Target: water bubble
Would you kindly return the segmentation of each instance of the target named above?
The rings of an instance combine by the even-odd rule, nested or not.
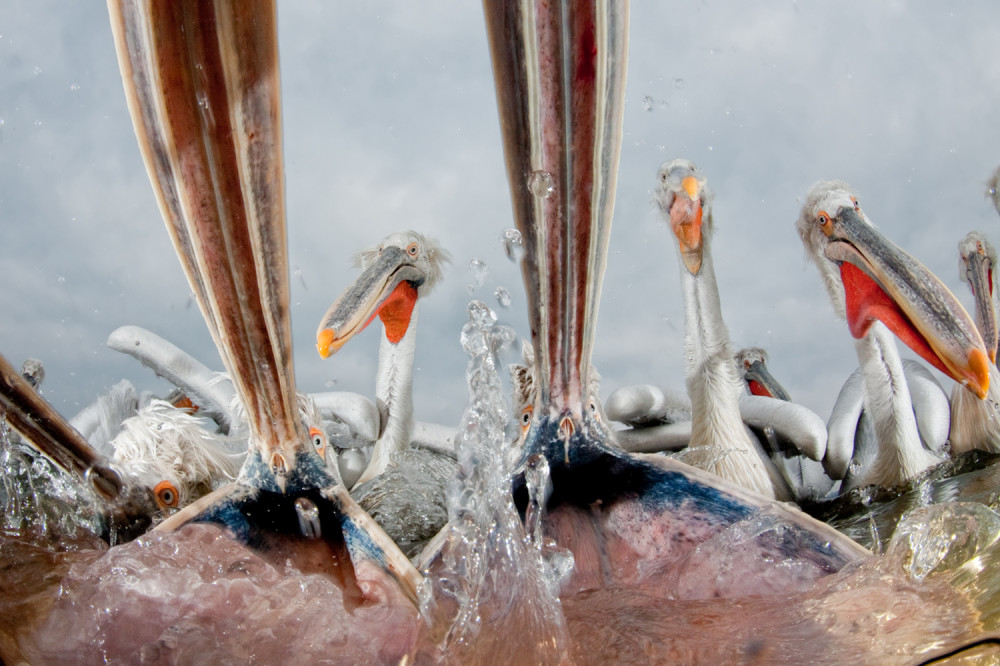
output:
[[[653,97],[647,95],[642,97],[642,103],[644,111],[652,111],[655,105],[655,101]]]
[[[554,191],[554,181],[552,176],[549,172],[543,171],[534,171],[529,178],[528,186],[533,195],[539,198],[548,198]]]
[[[684,86],[684,79],[679,77],[673,79],[673,87],[676,89],[682,89]]]
[[[511,306],[511,297],[507,288],[501,285],[496,288],[494,294],[498,303],[502,308],[506,309]]]
[[[523,251],[523,239],[519,230],[515,228],[507,228],[503,233],[504,250],[507,258],[513,262],[519,259],[520,255]]]
[[[477,258],[473,258],[469,263],[469,268],[472,275],[472,282],[466,286],[470,294],[483,285],[488,274],[489,270],[485,262]]]

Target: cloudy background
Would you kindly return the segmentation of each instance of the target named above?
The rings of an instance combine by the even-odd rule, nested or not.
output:
[[[770,350],[772,371],[796,399],[825,417],[857,358],[845,324],[837,320],[793,228],[804,194],[816,179],[841,178],[853,184],[868,215],[889,237],[929,266],[968,304],[969,294],[957,275],[957,243],[969,229],[981,228],[1000,241],[999,219],[984,195],[986,181],[1000,160],[1000,14],[995,2],[657,2],[646,0],[632,4],[630,57],[621,168],[595,356],[605,398],[614,388],[638,382],[683,388],[683,309],[674,241],[650,202],[657,165],[672,157],[687,157],[701,166],[716,193],[714,253],[726,322],[735,346],[760,345]],[[285,157],[296,376],[302,391],[349,390],[372,396],[379,331],[373,326],[326,362],[316,356],[314,334],[321,315],[357,273],[350,256],[391,232],[411,228],[438,238],[454,258],[442,283],[422,304],[415,375],[416,415],[421,420],[457,425],[466,400],[460,333],[470,298],[485,300],[524,337],[528,334],[519,269],[505,258],[501,236],[512,223],[481,5],[475,2],[317,2],[281,2],[279,16],[284,101]],[[0,29],[0,352],[17,367],[26,357],[42,358],[48,371],[43,394],[69,417],[122,378],[161,394],[168,387],[135,361],[105,348],[107,334],[122,324],[146,326],[215,368],[222,367],[167,237],[132,134],[103,2],[5,2]],[[511,292],[511,307],[500,307],[493,292],[502,284]],[[474,259],[489,269],[479,284],[469,266]]]

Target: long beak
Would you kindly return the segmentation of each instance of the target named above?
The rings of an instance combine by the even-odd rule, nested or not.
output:
[[[110,542],[126,541],[138,536],[146,531],[157,508],[152,494],[148,488],[129,482],[116,470],[47,402],[34,389],[4,357],[0,355],[0,418],[4,419],[32,445],[60,467],[89,485],[103,502],[101,509],[106,521],[104,537]]]
[[[748,385],[751,394],[761,396],[769,397],[785,401],[790,401],[789,395],[780,383],[776,380],[762,361],[754,361],[749,368],[744,371],[744,378]]]
[[[406,334],[417,298],[417,289],[423,281],[423,275],[411,265],[405,262],[406,254],[400,247],[386,246],[376,261],[359,276],[356,281],[341,294],[323,317],[317,333],[317,348],[321,357],[326,358],[337,351],[352,337],[363,330],[378,315],[383,321],[390,341],[397,342]]]
[[[251,442],[283,491],[287,473],[308,439],[298,414],[293,378],[285,220],[276,11],[273,0],[152,2],[137,0],[109,0],[113,31],[128,104],[143,157],[172,240],[226,368],[245,407],[252,434]]]
[[[984,399],[989,383],[989,358],[982,339],[969,315],[945,285],[917,260],[890,242],[862,218],[855,209],[844,207],[838,212],[825,253],[827,257],[840,263],[846,298],[848,323],[855,338],[863,337],[874,320],[880,320],[906,344],[930,363]]]
[[[484,7],[492,59],[507,168],[515,219],[526,246],[521,270],[525,281],[536,364],[537,393],[534,418],[558,418],[565,432],[582,430],[598,306],[605,267],[620,150],[627,57],[628,3],[569,2],[531,3],[485,0]]]
[[[976,324],[992,362],[996,364],[996,355],[998,340],[997,315],[992,292],[992,264],[986,255],[974,252],[967,257],[969,283],[974,297]]]

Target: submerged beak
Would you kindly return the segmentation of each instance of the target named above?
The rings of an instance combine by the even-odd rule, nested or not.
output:
[[[350,338],[359,333],[378,315],[383,322],[388,340],[397,344],[407,332],[418,295],[418,287],[425,281],[421,271],[405,261],[406,253],[400,248],[391,245],[384,248],[376,261],[359,276],[356,281],[341,294],[323,317],[317,333],[317,348],[321,358],[326,358],[340,349]]]
[[[825,249],[826,256],[840,264],[846,299],[848,324],[854,338],[863,338],[874,320],[882,321],[903,342],[935,367],[984,398],[989,387],[989,358],[982,339],[967,312],[942,282],[917,260],[890,242],[862,218],[855,208],[842,207],[830,221],[829,231],[825,231],[831,240]]]
[[[966,257],[967,273],[974,300],[977,326],[992,362],[996,364],[996,354],[998,341],[997,316],[992,297],[992,263],[984,253],[975,252]]]

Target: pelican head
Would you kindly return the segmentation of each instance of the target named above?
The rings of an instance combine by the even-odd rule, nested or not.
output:
[[[796,225],[807,252],[819,269],[836,312],[847,320],[852,335],[858,339],[864,337],[875,320],[881,321],[901,340],[930,363],[981,397],[985,397],[989,383],[989,360],[983,341],[966,311],[940,280],[918,261],[885,238],[868,219],[849,187],[841,181],[826,181],[814,185],[808,194]]]
[[[790,401],[789,395],[780,383],[775,379],[766,366],[767,358],[766,350],[759,347],[749,347],[739,350],[735,355],[735,359],[749,390],[751,394],[779,399],[785,401]]]
[[[693,163],[685,159],[675,159],[665,163],[659,168],[657,184],[654,196],[656,202],[678,240],[683,263],[691,274],[696,275],[700,272],[705,239],[710,236],[712,229],[711,207],[713,196],[705,178]]]
[[[993,269],[997,260],[995,249],[982,232],[972,230],[959,244],[959,277],[968,283],[974,296],[975,304],[975,318],[978,330],[982,336],[991,360],[995,363],[998,339],[997,324],[997,315],[994,302],[994,292]]]
[[[317,348],[321,357],[326,358],[340,349],[348,340],[366,327],[377,314],[384,324],[386,335],[390,342],[398,343],[408,331],[413,309],[419,296],[425,294],[440,281],[443,264],[450,259],[449,255],[433,241],[414,231],[392,233],[376,246],[360,252],[356,259],[363,272],[337,299],[324,316],[317,332]]]

